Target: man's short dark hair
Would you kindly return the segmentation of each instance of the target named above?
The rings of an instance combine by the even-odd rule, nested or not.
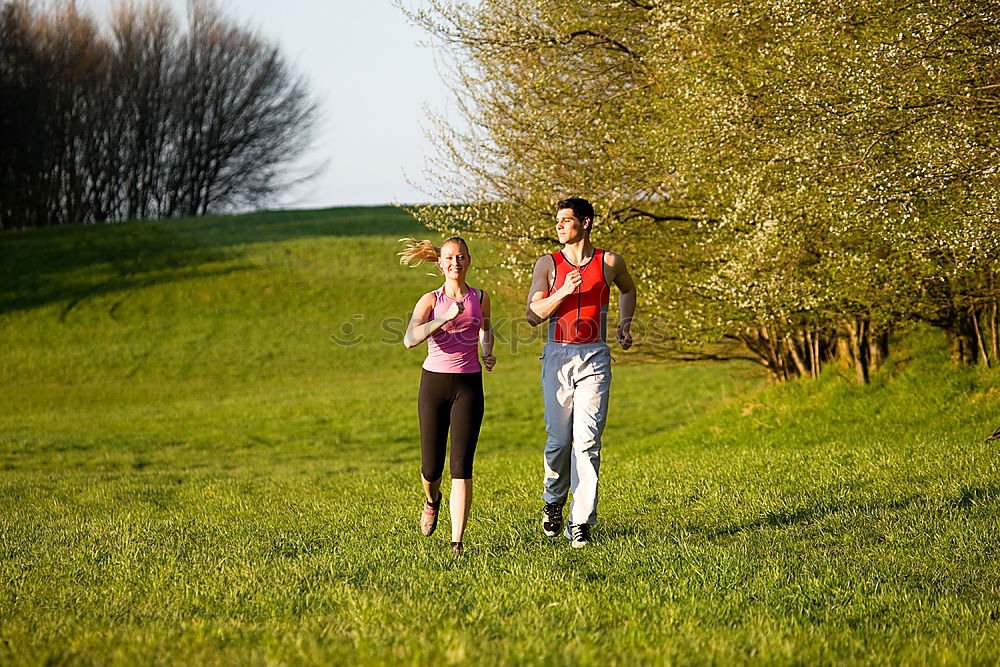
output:
[[[557,204],[557,211],[568,208],[573,210],[575,216],[582,221],[585,217],[593,223],[594,217],[594,209],[591,203],[585,199],[576,197],[560,200]]]

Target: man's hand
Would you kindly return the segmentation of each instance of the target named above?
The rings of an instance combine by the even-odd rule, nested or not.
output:
[[[559,289],[563,297],[573,294],[583,283],[583,279],[579,269],[572,269],[567,275],[563,284]]]
[[[623,350],[628,350],[632,344],[632,337],[630,331],[630,324],[621,324],[617,327],[616,334],[616,340],[621,346]]]

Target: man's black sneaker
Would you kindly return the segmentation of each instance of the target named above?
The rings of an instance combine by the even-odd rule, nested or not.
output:
[[[563,518],[562,513],[563,507],[563,503],[546,503],[543,511],[542,524],[543,533],[547,536],[552,537],[556,536],[562,531],[563,525]]]
[[[590,524],[574,524],[570,523],[565,531],[564,536],[571,540],[571,547],[578,548],[589,546],[592,542],[590,535]]]

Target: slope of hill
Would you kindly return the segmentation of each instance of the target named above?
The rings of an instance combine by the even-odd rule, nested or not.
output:
[[[487,418],[477,456],[476,495],[466,557],[456,562],[447,551],[447,525],[429,540],[418,535],[419,478],[415,396],[422,352],[398,344],[411,307],[438,279],[396,263],[399,236],[429,235],[396,208],[358,208],[54,229],[0,235],[0,511],[0,660],[13,663],[452,662],[559,664],[573,662],[977,663],[998,661],[1000,458],[984,437],[1000,424],[1000,380],[995,370],[948,370],[934,333],[918,332],[871,386],[859,389],[832,367],[819,382],[771,386],[749,364],[648,364],[618,352],[602,475],[602,520],[594,549],[573,551],[537,530],[543,429],[538,376],[539,332],[519,324],[521,290],[495,291],[495,318],[504,325],[497,370],[486,378]],[[473,239],[474,262],[489,266],[493,249]]]

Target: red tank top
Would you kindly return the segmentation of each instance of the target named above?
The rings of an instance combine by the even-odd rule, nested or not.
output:
[[[575,344],[592,344],[606,341],[607,315],[610,291],[604,275],[604,250],[595,249],[592,258],[582,266],[576,267],[568,261],[562,251],[551,254],[554,265],[554,278],[549,288],[549,294],[558,289],[565,281],[567,274],[575,268],[579,268],[584,281],[573,294],[564,299],[549,321],[549,342]]]

